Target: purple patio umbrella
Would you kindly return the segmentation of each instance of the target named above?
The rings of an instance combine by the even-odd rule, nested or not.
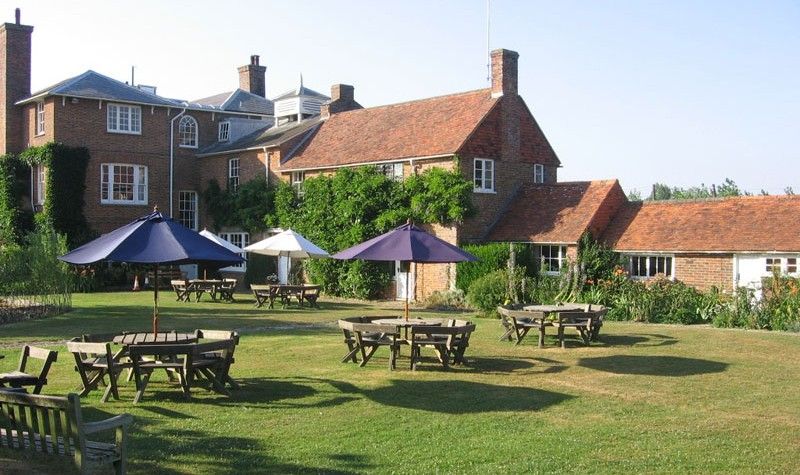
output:
[[[170,218],[163,216],[156,207],[153,212],[106,234],[60,257],[59,260],[78,265],[87,265],[105,261],[155,265],[153,329],[156,334],[158,329],[158,265],[169,265],[195,263],[210,265],[232,265],[240,263],[244,260],[241,256],[210,240]]]
[[[410,221],[406,224],[398,227],[393,230],[333,255],[333,258],[342,260],[357,259],[380,261],[398,261],[420,263],[451,263],[478,260],[475,256],[414,226]],[[408,320],[408,306],[409,302],[408,291],[408,279],[406,279],[405,319]]]

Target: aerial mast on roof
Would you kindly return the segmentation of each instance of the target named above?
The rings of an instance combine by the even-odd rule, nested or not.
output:
[[[491,4],[491,0],[487,0],[487,20],[486,43],[486,47],[487,61],[486,65],[487,69],[487,82],[491,82],[491,61],[490,38],[490,22]]]

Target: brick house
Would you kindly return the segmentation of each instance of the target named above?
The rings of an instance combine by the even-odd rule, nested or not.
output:
[[[211,178],[232,188],[260,176],[275,184],[280,179],[300,188],[307,177],[335,172],[338,168],[371,165],[397,180],[435,166],[458,171],[473,184],[477,215],[454,227],[431,226],[430,231],[453,244],[490,241],[530,243],[548,271],[553,273],[576,252],[578,239],[587,231],[605,240],[628,257],[632,275],[645,278],[661,273],[704,288],[714,285],[726,289],[756,281],[766,268],[777,267],[794,274],[800,253],[796,218],[800,200],[793,198],[740,198],[720,201],[640,204],[628,202],[617,180],[558,183],[557,176],[561,162],[518,91],[518,53],[502,49],[491,52],[491,84],[489,88],[364,109],[356,100],[353,86],[334,84],[329,97],[304,86],[302,77],[297,87],[267,100],[266,69],[255,55],[238,70],[239,88],[192,101],[160,97],[154,87],[126,84],[91,70],[31,94],[31,26],[21,25],[18,13],[15,23],[0,24],[0,154],[20,152],[27,147],[54,141],[88,148],[91,156],[86,182],[86,217],[93,228],[103,233],[149,211],[156,204],[194,230],[213,226],[200,197]],[[422,299],[433,291],[450,289],[455,283],[455,265],[435,264],[402,269],[396,266],[397,297],[403,298],[405,278],[414,281],[412,298]],[[30,201],[34,208],[47,199],[41,186],[47,170],[31,170]],[[265,236],[251,236],[241,229],[222,228],[220,235],[240,246]]]

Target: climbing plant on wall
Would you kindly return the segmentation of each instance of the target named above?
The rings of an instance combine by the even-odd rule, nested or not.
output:
[[[32,230],[32,212],[24,208],[22,198],[25,194],[25,184],[27,168],[17,155],[8,155],[0,156],[0,246],[21,242],[26,233]]]

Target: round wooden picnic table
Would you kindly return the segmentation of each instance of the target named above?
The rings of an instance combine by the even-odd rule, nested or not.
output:
[[[196,335],[192,333],[160,332],[154,335],[153,332],[137,332],[135,333],[126,333],[114,337],[112,341],[117,344],[126,345],[150,344],[185,343],[196,341]]]
[[[584,311],[587,305],[579,304],[566,304],[564,305],[532,305],[522,306],[523,310],[528,311],[538,311],[543,312],[546,314],[559,312],[578,311]]]
[[[412,318],[407,320],[403,318],[399,317],[397,318],[391,318],[374,320],[372,323],[384,325],[394,325],[406,328],[416,326],[439,326],[443,323],[443,319],[430,319]]]

